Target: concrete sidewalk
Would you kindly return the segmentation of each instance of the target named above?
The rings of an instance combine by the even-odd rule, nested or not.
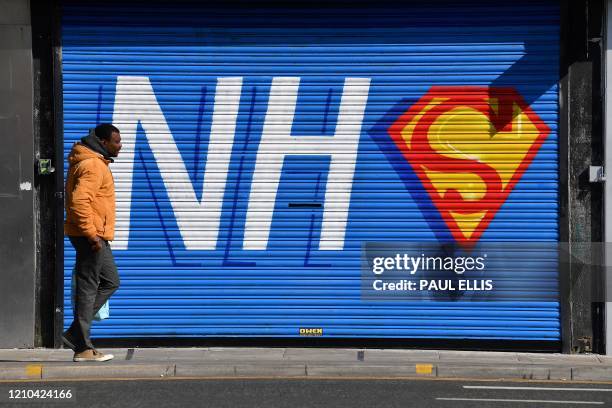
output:
[[[64,349],[0,349],[0,380],[41,379],[128,378],[190,377],[300,377],[304,378],[375,377],[395,378],[420,377],[491,379],[520,379],[612,382],[612,357],[597,355],[577,355],[494,352],[377,349],[267,348],[212,347],[208,348],[164,348],[100,349],[115,355],[115,360],[102,363],[72,363],[72,351]]]

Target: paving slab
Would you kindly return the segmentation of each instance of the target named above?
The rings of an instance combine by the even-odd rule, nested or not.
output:
[[[599,355],[597,356],[600,361],[601,362],[610,365],[612,365],[612,355],[610,356],[603,355]]]
[[[347,362],[360,361],[359,359],[361,355],[365,356],[365,353],[363,349],[324,349],[302,348],[287,348],[283,354],[282,359],[288,361],[342,361]]]
[[[242,361],[248,361],[271,360],[281,361],[286,350],[282,348],[210,348],[204,352],[204,359],[207,360]]]
[[[174,349],[137,348],[127,352],[125,359],[133,361],[198,361],[203,360],[207,357],[208,348],[196,348]]]
[[[413,362],[430,361],[439,361],[439,354],[437,351],[425,350],[400,350],[378,349],[367,349],[365,352],[364,360],[368,362],[376,362],[381,363],[383,362],[393,364],[395,363],[402,364]]]
[[[29,362],[52,361],[63,361],[72,360],[73,354],[73,350],[57,349],[32,349],[26,350],[22,349],[8,350],[0,350],[0,362],[7,362],[11,361],[20,362]]]
[[[484,359],[484,360],[492,362],[518,362],[518,357],[517,353],[509,352],[485,352],[463,351],[451,351],[443,350],[438,352],[440,361],[450,362],[455,361],[472,361]]]
[[[517,356],[519,362],[534,363],[543,363],[541,362],[556,364],[586,364],[590,365],[595,364],[600,364],[601,362],[597,355],[587,355],[583,354],[577,355],[568,355],[556,353],[552,354],[522,353],[518,353]]]

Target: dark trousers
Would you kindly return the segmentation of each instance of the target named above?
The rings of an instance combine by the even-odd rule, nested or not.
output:
[[[87,237],[68,237],[76,251],[75,279],[76,281],[74,309],[74,319],[70,327],[63,335],[75,346],[75,353],[94,348],[90,338],[91,323],[95,315],[101,307],[119,287],[120,281],[117,269],[109,243],[104,240],[101,251],[93,252]]]

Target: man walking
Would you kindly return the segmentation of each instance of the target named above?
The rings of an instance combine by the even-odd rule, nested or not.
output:
[[[69,166],[66,184],[66,211],[65,232],[76,251],[74,309],[74,319],[70,327],[62,336],[64,343],[75,351],[73,361],[108,361],[114,357],[110,354],[103,354],[95,349],[90,338],[91,323],[95,314],[118,288],[120,283],[117,269],[109,243],[114,237],[115,211],[115,194],[114,181],[109,166],[118,155],[122,145],[119,129],[110,124],[101,124],[74,145],[68,158]]]

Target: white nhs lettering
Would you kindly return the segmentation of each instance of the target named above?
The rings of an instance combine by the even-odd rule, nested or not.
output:
[[[148,77],[118,76],[112,123],[121,129],[123,147],[121,156],[112,168],[117,186],[117,220],[114,249],[127,249],[130,226],[130,212],[137,127],[141,124],[160,172],[186,249],[191,250],[212,250],[216,248],[221,217],[222,206],[234,137],[242,87],[242,77],[218,77],[215,95],[211,131],[204,175],[202,200],[198,200],[183,160],[160,107]],[[267,248],[275,201],[284,159],[287,155],[325,155],[331,157],[324,202],[334,202],[333,212],[324,204],[319,250],[339,250],[343,248],[359,139],[369,91],[370,78],[346,78],[344,84],[334,136],[311,135],[294,137],[291,133],[300,81],[300,77],[275,77],[272,82],[262,135],[257,154],[247,213],[243,246],[244,250],[263,250]]]

